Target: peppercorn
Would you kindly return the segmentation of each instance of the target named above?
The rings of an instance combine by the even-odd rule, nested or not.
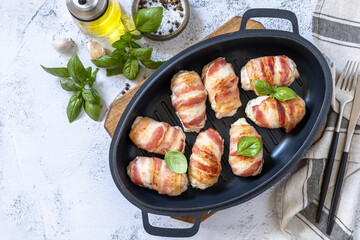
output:
[[[123,95],[127,92],[124,91],[122,91],[121,94]]]
[[[169,31],[169,33],[172,33],[173,31],[172,27]]]
[[[182,13],[180,13],[180,16],[183,17],[185,15]]]

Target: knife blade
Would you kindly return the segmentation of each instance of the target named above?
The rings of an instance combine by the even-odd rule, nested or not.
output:
[[[349,154],[351,142],[355,128],[357,122],[360,114],[360,81],[358,81],[358,71],[359,63],[356,70],[356,74],[353,85],[356,83],[356,90],[351,113],[347,132],[345,145],[340,164],[335,184],[335,186],[329,212],[327,225],[326,229],[326,233],[330,235],[332,231],[334,224],[334,219],[337,209],[341,191],[342,185],[345,175],[346,166]]]
[[[358,71],[356,72],[355,81],[357,81],[356,86],[356,90],[352,108],[349,122],[347,132],[346,140],[344,150],[344,152],[349,152],[351,142],[355,128],[360,115],[360,82],[358,79]]]

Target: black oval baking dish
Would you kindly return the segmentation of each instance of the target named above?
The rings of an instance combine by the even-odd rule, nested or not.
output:
[[[299,35],[298,24],[295,14],[286,10],[266,9],[251,9],[244,14],[240,29],[238,32],[223,35],[203,41],[183,51],[172,58],[155,71],[136,93],[125,110],[118,124],[111,143],[110,152],[110,167],[112,176],[116,185],[120,191],[128,200],[142,211],[144,229],[149,233],[157,236],[180,237],[194,236],[198,231],[202,214],[231,207],[244,202],[258,195],[272,186],[283,177],[295,166],[311,145],[324,122],[329,109],[332,92],[332,81],[329,68],[324,58],[317,48],[308,41]],[[256,97],[253,92],[245,92],[240,87],[240,95],[243,106],[239,108],[235,116],[217,120],[208,102],[207,105],[207,121],[204,129],[211,127],[216,128],[225,140],[224,154],[222,160],[222,171],[218,182],[213,186],[205,190],[199,190],[191,187],[181,195],[176,197],[160,195],[155,191],[140,187],[132,183],[126,172],[126,168],[129,162],[137,156],[157,156],[139,149],[133,144],[128,136],[134,119],[138,116],[146,116],[175,125],[182,126],[175,113],[171,103],[170,81],[173,75],[180,70],[194,70],[201,74],[202,67],[216,58],[221,56],[234,65],[236,73],[240,77],[240,69],[250,59],[262,56],[284,54],[294,60],[297,65],[301,77],[290,86],[306,101],[306,116],[288,135],[281,129],[272,130],[261,128],[251,123],[262,136],[264,143],[264,166],[261,174],[255,177],[242,178],[234,175],[228,163],[229,133],[230,125],[239,118],[245,116],[244,110],[249,99]],[[170,229],[151,226],[148,220],[148,213],[172,216],[196,216],[195,224],[191,228],[185,229]],[[246,21],[254,17],[270,17],[287,19],[292,22],[293,32],[274,30],[245,30]],[[186,146],[185,155],[189,158],[197,134],[191,133],[186,133]]]

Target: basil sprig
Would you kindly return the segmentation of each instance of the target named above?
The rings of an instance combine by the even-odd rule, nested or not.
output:
[[[240,155],[250,157],[254,157],[258,155],[261,151],[263,147],[263,143],[262,142],[259,138],[246,136],[240,139],[237,144],[237,154],[235,155]]]
[[[298,96],[295,91],[287,87],[279,87],[275,86],[271,87],[270,84],[263,80],[254,80],[254,82],[253,83],[257,93],[261,96],[265,96],[268,95],[273,99],[275,98],[280,101],[284,101],[296,98]]]
[[[122,74],[128,79],[133,80],[138,76],[140,69],[140,61],[143,66],[152,69],[156,69],[162,65],[165,61],[154,61],[150,59],[152,54],[153,48],[143,48],[133,40],[140,40],[142,37],[142,33],[148,33],[155,32],[159,27],[161,23],[163,14],[163,7],[152,7],[154,8],[140,9],[134,16],[134,21],[135,29],[130,30],[121,36],[120,39],[113,43],[112,45],[115,49],[110,55],[106,55],[96,60],[92,60],[93,64],[101,68],[106,68],[106,75],[110,76]],[[135,30],[140,34],[132,34]]]
[[[85,69],[82,63],[76,53],[71,57],[68,63],[66,68],[63,67],[59,68],[47,68],[41,65],[42,68],[48,73],[61,78],[65,78],[69,80],[69,82],[61,82],[61,86],[64,90],[69,91],[74,93],[70,98],[67,108],[66,112],[70,123],[74,121],[79,115],[81,111],[82,106],[84,106],[85,111],[89,117],[98,122],[99,117],[101,98],[99,92],[92,86],[96,80],[97,67],[93,72],[91,66]],[[90,88],[84,88],[87,84]]]
[[[152,8],[142,9],[136,12],[136,13],[133,20],[137,30],[143,33],[148,33],[155,32],[160,26],[163,14],[163,8],[161,7],[154,7]]]
[[[184,154],[178,151],[175,150],[173,151],[166,152],[164,159],[165,159],[165,162],[168,167],[172,172],[181,174],[187,172],[188,164],[187,160]]]

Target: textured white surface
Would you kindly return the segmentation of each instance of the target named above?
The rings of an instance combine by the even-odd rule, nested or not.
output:
[[[50,67],[65,66],[73,51],[77,51],[85,66],[92,66],[84,43],[92,38],[83,34],[74,24],[65,8],[65,1],[47,0],[30,0],[26,1],[0,1],[0,38],[1,42],[0,75],[0,223],[0,239],[158,239],[149,235],[143,230],[140,211],[126,200],[119,192],[112,181],[108,164],[108,153],[111,140],[103,126],[103,122],[93,122],[83,112],[73,124],[68,124],[65,110],[70,94],[60,88],[59,80],[46,73],[40,68],[40,63]],[[296,13],[300,22],[300,32],[306,39],[311,39],[311,16],[316,0],[273,0],[269,1],[257,0],[230,1],[224,0],[214,1],[192,0],[190,22],[184,32],[175,39],[162,43],[147,41],[155,50],[154,58],[159,60],[166,59],[200,40],[233,16],[243,14],[246,9],[257,7],[268,7],[290,9]],[[201,224],[200,231],[193,239],[281,239],[285,236],[280,232],[275,209],[275,189],[274,187],[247,203],[219,212]],[[151,72],[142,70],[137,81],[131,82],[120,76],[105,78],[104,70],[100,70],[96,85],[102,96],[104,106],[108,106],[124,88],[127,81],[133,86]],[[50,43],[53,37],[70,37],[78,44],[69,54],[60,54],[53,49]],[[157,226],[170,226],[187,227],[191,225],[166,217],[152,215],[151,220]],[[289,29],[289,24],[284,21],[263,19],[262,21],[267,28]],[[131,0],[123,0],[121,4],[124,12],[130,13]],[[359,239],[359,209],[355,239]]]

